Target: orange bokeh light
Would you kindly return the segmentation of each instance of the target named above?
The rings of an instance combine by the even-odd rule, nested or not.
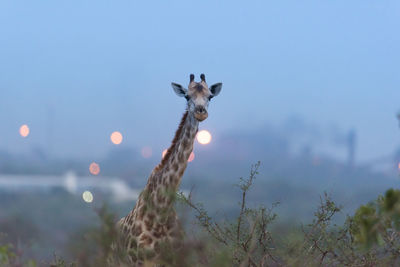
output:
[[[94,175],[98,175],[100,172],[100,168],[99,164],[98,164],[94,162],[92,162],[89,167],[89,169],[90,173]]]
[[[30,131],[29,127],[25,124],[21,126],[19,130],[20,135],[25,138],[26,137],[29,135]]]
[[[162,153],[162,157],[163,159],[166,154],[168,150],[169,149],[164,149]]]
[[[191,153],[188,159],[188,162],[192,162],[194,160],[195,156],[194,152],[191,152]]]
[[[118,145],[122,142],[123,138],[122,134],[120,132],[116,131],[112,133],[110,137],[110,138],[112,142],[113,143],[117,145]]]
[[[152,155],[152,151],[151,147],[146,147],[148,146],[144,147],[143,147],[141,151],[142,156],[145,158],[150,158]]]
[[[202,130],[198,132],[196,137],[198,142],[201,144],[205,145],[210,143],[212,138],[212,137],[209,131],[205,130]]]

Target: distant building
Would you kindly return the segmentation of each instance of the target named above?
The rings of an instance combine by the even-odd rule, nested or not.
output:
[[[132,200],[136,200],[140,192],[140,191],[131,188],[122,179],[114,177],[88,176],[77,177],[73,172],[69,172],[63,176],[37,175],[12,175],[0,174],[0,191],[7,191],[11,192],[22,191],[31,191],[50,190],[54,188],[62,188],[72,194],[81,194],[87,190],[99,190],[111,194],[114,201],[119,202]]]
[[[346,143],[348,151],[348,163],[349,167],[353,168],[355,163],[355,154],[357,139],[356,131],[353,129],[351,130],[350,130],[347,136]]]

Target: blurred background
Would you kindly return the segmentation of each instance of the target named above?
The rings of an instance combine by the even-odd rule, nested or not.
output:
[[[261,160],[260,172],[250,196],[252,203],[269,205],[278,202],[279,223],[306,223],[325,190],[350,214],[359,205],[373,199],[390,187],[398,188],[400,165],[400,133],[396,116],[400,109],[400,34],[400,3],[396,1],[250,1],[92,1],[18,1],[5,0],[0,3],[0,225],[1,238],[21,248],[28,257],[49,258],[54,251],[66,256],[69,237],[86,226],[98,223],[95,210],[107,202],[116,214],[123,216],[134,206],[136,198],[147,181],[147,177],[171,142],[185,107],[185,99],[176,97],[170,85],[171,81],[187,86],[190,73],[194,73],[198,81],[200,73],[204,73],[209,84],[223,82],[222,94],[212,100],[209,107],[209,118],[200,124],[201,131],[180,188],[185,192],[192,190],[196,201],[203,202],[210,211],[227,218],[237,213],[238,188],[234,186],[241,177],[246,177],[252,164]]]

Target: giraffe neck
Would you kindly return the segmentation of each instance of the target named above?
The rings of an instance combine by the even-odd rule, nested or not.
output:
[[[119,224],[127,236],[124,241],[125,246],[130,249],[144,245],[150,248],[159,244],[158,240],[165,238],[169,242],[179,241],[182,238],[176,213],[173,206],[175,195],[186,167],[189,156],[193,149],[193,144],[198,128],[198,122],[190,112],[186,111],[183,117],[170,147],[159,165],[151,173],[146,186],[140,195],[137,202],[130,214],[122,219]]]
[[[136,208],[142,205],[150,205],[156,208],[160,208],[168,210],[172,207],[175,198],[175,194],[178,189],[181,179],[186,168],[188,159],[193,149],[193,144],[198,128],[198,122],[193,115],[186,111],[183,116],[171,145],[161,162],[152,172],[148,180],[146,187],[139,197]],[[139,212],[139,216],[144,217],[146,209],[140,209],[144,212]]]
[[[199,122],[194,118],[193,114],[188,113],[181,136],[179,139],[178,143],[175,147],[174,152],[172,155],[171,160],[172,173],[177,177],[177,181],[173,181],[172,186],[177,188],[179,185],[184,172],[187,166],[188,160],[193,150],[194,141],[198,130],[198,126]],[[174,165],[177,164],[178,168]]]
[[[186,111],[182,118],[182,119],[171,145],[168,149],[167,153],[161,163],[155,168],[162,172],[162,184],[167,187],[176,191],[179,185],[184,172],[186,168],[188,159],[193,149],[194,140],[198,129],[198,121],[194,118],[193,114]]]

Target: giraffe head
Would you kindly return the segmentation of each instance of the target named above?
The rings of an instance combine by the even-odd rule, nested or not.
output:
[[[194,80],[194,74],[190,74],[190,81],[187,89],[181,85],[176,83],[171,83],[172,86],[176,94],[179,96],[185,97],[187,101],[187,108],[189,112],[193,114],[195,118],[199,121],[205,120],[208,116],[208,110],[207,112],[209,102],[213,97],[217,96],[220,92],[222,87],[222,83],[216,83],[209,87],[208,86],[205,79],[205,75],[203,74],[200,75],[201,81],[196,83]]]

